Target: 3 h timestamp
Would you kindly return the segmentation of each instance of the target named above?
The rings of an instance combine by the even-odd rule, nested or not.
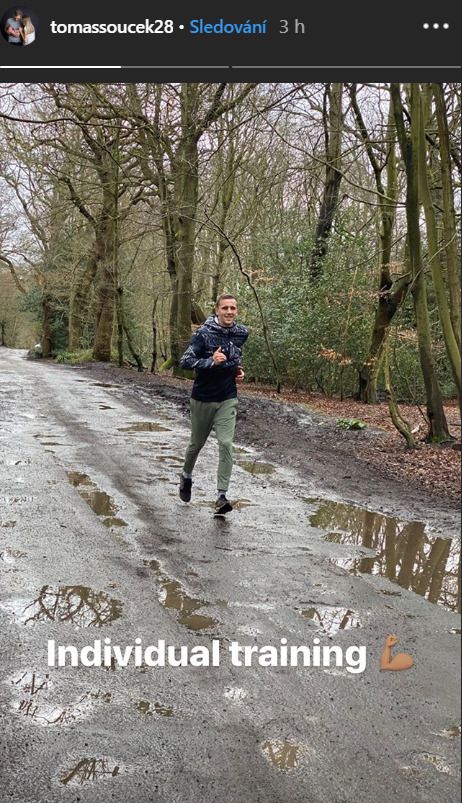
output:
[[[280,22],[279,34],[286,34],[290,33],[297,34],[305,34],[305,23],[297,19],[288,20],[282,19],[278,21]]]

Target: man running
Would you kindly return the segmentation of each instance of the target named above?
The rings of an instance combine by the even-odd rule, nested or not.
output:
[[[203,325],[195,332],[187,349],[180,361],[181,368],[195,370],[195,377],[191,397],[191,435],[180,480],[179,494],[182,501],[189,502],[191,498],[192,474],[197,458],[213,427],[219,444],[219,460],[217,478],[217,496],[215,507],[215,514],[225,514],[233,509],[226,497],[233,464],[232,450],[238,401],[236,383],[244,381],[244,372],[240,364],[242,349],[248,335],[248,328],[236,322],[238,311],[236,298],[229,294],[223,294],[217,299],[214,316],[209,317]]]

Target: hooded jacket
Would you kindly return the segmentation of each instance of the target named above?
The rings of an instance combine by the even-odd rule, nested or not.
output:
[[[191,395],[193,399],[205,402],[221,402],[237,396],[237,391],[235,379],[237,369],[241,363],[242,348],[248,336],[248,329],[244,325],[236,324],[230,327],[224,327],[219,324],[216,316],[211,316],[205,322],[194,334],[187,349],[181,359],[180,364],[183,369],[195,369],[195,379]],[[226,362],[215,366],[212,357],[215,350],[220,347],[227,358]]]

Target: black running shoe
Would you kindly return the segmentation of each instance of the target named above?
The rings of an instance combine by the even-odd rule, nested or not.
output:
[[[179,491],[179,495],[182,501],[189,502],[191,498],[192,479],[185,477],[182,474],[180,477]]]
[[[227,500],[226,496],[220,495],[217,500],[215,504],[214,513],[216,515],[223,515],[233,510],[232,504]]]

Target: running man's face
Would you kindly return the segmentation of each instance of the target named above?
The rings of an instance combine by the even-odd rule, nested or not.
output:
[[[220,326],[231,327],[237,318],[238,310],[236,299],[230,298],[228,299],[222,299],[216,309],[216,313]]]

